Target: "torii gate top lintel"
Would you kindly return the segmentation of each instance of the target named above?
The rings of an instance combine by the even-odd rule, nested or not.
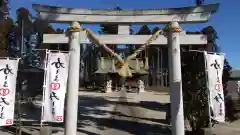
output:
[[[176,21],[180,23],[196,23],[207,22],[212,14],[216,12],[219,6],[219,3],[215,4],[212,4],[200,6],[185,7],[177,8],[158,9],[130,10],[115,10],[91,9],[71,8],[67,8],[52,6],[43,5],[35,4],[32,5],[36,12],[39,12],[39,17],[50,22],[59,23],[67,23],[71,22],[76,21],[87,24],[99,24],[106,23],[129,24],[164,24],[169,22]]]

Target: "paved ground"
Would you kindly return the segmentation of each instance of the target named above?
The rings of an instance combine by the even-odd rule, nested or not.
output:
[[[168,134],[169,127],[166,123],[165,119],[166,115],[166,104],[169,103],[169,94],[162,92],[157,92],[133,93],[119,92],[107,93],[85,92],[79,92],[79,106],[78,127],[78,131],[79,135],[145,135],[152,135],[156,134],[161,135],[160,133]],[[39,133],[39,124],[36,120],[40,118],[41,109],[28,108],[31,113],[27,113],[23,114],[23,119],[31,122],[24,123],[25,127],[25,131],[27,128],[29,131]],[[216,129],[213,129],[216,135],[240,135],[240,121],[237,121],[231,124],[223,124],[217,125]],[[63,130],[63,124],[58,125],[54,125],[53,130],[54,130],[53,135],[64,135]],[[0,135],[13,135],[4,132],[0,132]],[[23,108],[23,110],[27,108]]]
[[[165,104],[169,102],[169,96],[165,93],[152,92],[140,93],[139,94],[135,93],[118,92],[108,93],[84,92],[79,92],[79,108],[78,125],[78,129],[79,135],[100,135],[98,134],[107,135],[113,135],[111,134],[124,135],[141,134],[145,135],[152,132],[162,132],[167,130],[166,124],[164,124],[165,120]],[[26,128],[32,127],[32,129],[38,129],[40,124],[36,120],[40,118],[41,108],[36,109],[32,109],[28,109],[31,114],[23,114],[23,120],[31,121],[31,125],[29,125],[29,122],[23,125],[28,125]],[[59,127],[54,127],[55,133],[54,131],[53,135],[63,135],[63,130],[62,125],[56,125]],[[32,125],[36,125],[33,128]],[[1,135],[5,135],[2,132]]]
[[[220,124],[216,125],[215,129],[214,127],[213,130],[216,135],[240,135],[240,120],[238,120],[232,123],[228,123]]]
[[[79,110],[81,114],[79,118],[79,125],[78,131],[79,129],[80,134],[85,135],[91,134],[95,135],[99,134],[106,135],[111,135],[115,134],[120,135],[142,134],[146,135],[148,131],[149,132],[160,132],[164,124],[165,115],[165,111],[164,104],[169,103],[169,96],[162,93],[149,93],[151,92],[136,94],[138,93],[131,93],[127,94],[124,92],[104,93],[92,93],[80,92],[81,97],[80,98],[80,106]],[[95,103],[93,102],[95,99]]]

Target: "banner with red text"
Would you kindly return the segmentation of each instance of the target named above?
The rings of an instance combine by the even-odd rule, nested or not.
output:
[[[52,52],[48,52],[47,55],[46,59],[47,59],[46,63],[45,78],[45,85],[44,92],[42,117],[42,121],[53,122],[63,122],[64,120],[64,109],[65,97],[67,86],[68,73],[69,59],[69,53],[62,53],[60,52],[56,53]]]
[[[209,94],[209,104],[211,109],[212,119],[217,121],[220,122],[225,122],[225,106],[223,89],[222,80],[223,71],[224,61],[224,55],[216,54],[209,54],[205,53],[205,58],[207,75]]]
[[[16,87],[16,83],[18,67],[19,59],[11,60],[13,59],[0,59],[0,126],[6,126],[13,125],[14,117],[14,111],[15,99]]]

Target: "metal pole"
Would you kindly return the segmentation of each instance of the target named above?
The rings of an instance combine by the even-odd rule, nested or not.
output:
[[[169,47],[169,53],[168,51],[169,58],[170,84],[170,97],[171,105],[171,117],[172,131],[172,135],[183,135],[185,134],[184,127],[184,122],[183,105],[182,86],[181,64],[180,47],[179,37],[180,27],[178,23],[179,22],[171,22],[169,25],[170,30],[169,31],[168,39]]]
[[[21,23],[21,57],[23,55],[24,51],[24,20],[22,20]]]
[[[160,49],[161,48],[157,47],[157,87],[160,86],[161,86],[160,83]]]
[[[88,57],[86,56],[89,56],[89,52],[86,51],[90,51],[87,44],[82,44],[81,47],[81,53],[83,54],[80,54],[85,56],[80,58],[81,59],[80,62],[81,64],[80,65],[82,66],[82,70],[80,74],[80,80],[78,80],[82,83],[79,85],[83,85],[81,84],[87,80],[87,78],[86,80],[84,76],[87,76],[88,60],[87,61]]]
[[[79,77],[80,57],[80,47],[79,42],[80,30],[80,26],[78,22],[73,22],[72,26],[72,30],[69,31],[69,39],[70,55],[69,66],[68,85],[67,97],[66,106],[66,113],[67,113],[66,117],[65,130],[64,134],[67,135],[77,135],[77,124],[78,104],[78,99],[79,81]]]
[[[208,87],[207,91],[208,96],[207,94],[208,98],[208,111],[209,121],[208,126],[211,131],[212,129],[212,124],[211,117],[211,113],[210,98],[210,92],[209,88]],[[203,53],[204,57],[205,71],[206,83],[207,87],[209,86],[208,73],[207,62],[205,57],[206,57],[207,52],[205,51],[200,52]]]
[[[164,75],[163,70],[163,47],[161,47],[160,50],[160,67],[161,77],[160,75],[161,79],[161,87],[164,87],[164,83],[163,78]]]
[[[156,55],[152,56],[152,77],[151,75],[152,82],[152,86],[154,86],[155,88],[156,84],[155,82],[156,80],[156,74],[155,61]]]
[[[17,103],[18,109],[18,127],[19,125],[18,130],[18,135],[22,135],[22,119],[21,118],[22,114],[21,110],[22,112],[21,107],[21,95],[18,91],[17,95],[18,99]]]

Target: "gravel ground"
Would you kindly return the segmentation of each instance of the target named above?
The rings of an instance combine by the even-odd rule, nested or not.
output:
[[[112,135],[113,133],[118,135],[145,134],[151,134],[151,132],[161,132],[166,125],[164,124],[165,114],[165,104],[169,102],[169,96],[165,93],[153,92],[139,93],[127,93],[123,91],[119,92],[106,93],[86,92],[79,92],[79,106],[78,127],[78,131],[79,135],[97,135],[101,134],[108,135]],[[24,127],[33,130],[40,130],[38,119],[39,121],[41,109],[40,108],[26,107],[22,107],[24,112],[22,120],[27,121]],[[61,125],[54,125],[53,130],[55,131],[52,135],[63,135],[63,124]],[[6,135],[1,133],[0,135]]]
[[[79,105],[78,128],[77,130],[79,135],[145,135],[169,135],[169,125],[167,124],[165,119],[166,115],[166,104],[168,104],[170,99],[168,93],[160,92],[131,93],[127,93],[123,91],[117,92],[108,93],[86,92],[81,91],[79,94]],[[24,112],[23,116],[23,120],[28,122],[24,123],[25,129],[32,130],[31,132],[35,132],[38,133],[40,129],[38,119],[40,118],[41,108],[26,107],[22,107]],[[227,123],[218,125],[213,130],[216,135],[240,135],[240,128],[239,130],[240,120],[230,124]],[[53,135],[64,135],[63,123],[58,125],[53,125]],[[12,134],[0,131],[0,135],[12,135]]]

